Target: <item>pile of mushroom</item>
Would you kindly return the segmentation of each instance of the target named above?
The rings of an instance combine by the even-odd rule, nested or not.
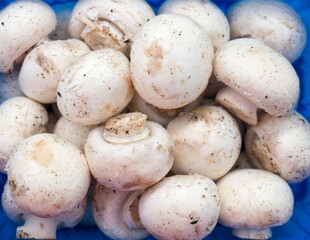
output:
[[[56,239],[56,229],[63,227],[74,227],[78,224],[96,225],[104,234],[113,239],[143,239],[151,235],[159,239],[185,239],[200,240],[211,234],[217,223],[233,228],[233,235],[247,239],[269,239],[272,235],[270,227],[282,225],[293,215],[294,197],[288,183],[302,182],[310,176],[310,123],[294,109],[300,94],[299,78],[292,64],[301,55],[306,43],[305,27],[297,13],[289,6],[277,0],[242,0],[230,7],[226,16],[211,0],[167,0],[159,7],[157,16],[145,0],[81,0],[52,8],[40,0],[17,0],[0,11],[0,171],[8,177],[2,195],[2,207],[8,218],[20,225],[16,230],[16,238]]]

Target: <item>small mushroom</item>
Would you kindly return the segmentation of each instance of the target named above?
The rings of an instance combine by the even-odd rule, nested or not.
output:
[[[84,152],[84,147],[86,139],[86,138],[91,131],[94,127],[92,126],[85,126],[76,124],[67,119],[63,117],[61,117],[57,122],[54,129],[53,133],[68,140],[76,146],[83,152]]]
[[[192,1],[184,0],[167,0],[161,6],[159,10],[159,14],[165,14],[170,13],[183,15],[188,17],[194,20],[201,25],[206,32],[210,38],[215,51],[223,44],[229,41],[230,37],[230,30],[228,21],[225,15],[212,1],[206,0],[190,0]]]
[[[283,55],[291,62],[293,62],[300,56],[306,45],[307,35],[305,26],[300,17],[287,3],[277,0],[244,0],[237,2],[231,6],[227,13],[227,16],[229,20],[231,31],[231,38],[233,39],[243,37],[248,37],[260,40],[270,47],[278,51]]]
[[[258,124],[255,126],[251,126],[247,131],[245,141],[245,146],[248,157],[252,163],[256,163],[259,167],[279,175],[284,179],[290,183],[295,183],[303,181],[310,176],[310,125],[306,119],[296,111],[293,110],[282,117],[275,117],[265,113],[260,114]]]
[[[48,34],[54,30],[57,22],[55,12],[47,4],[39,0],[22,0],[18,1],[15,1],[8,5],[8,6],[1,10],[0,15],[0,72],[7,73],[13,70],[15,61],[20,58],[23,54],[42,39],[48,36]]]
[[[164,179],[155,185],[147,189],[142,195],[139,202],[138,209],[140,220],[145,229],[157,239],[173,240],[174,239],[186,239],[191,240],[202,239],[211,233],[217,222],[220,212],[220,199],[216,184],[211,180],[206,177],[198,175],[176,175]]]
[[[103,186],[98,183],[97,184],[94,191],[92,203],[93,214],[98,227],[104,234],[113,239],[124,240],[135,240],[142,239],[146,238],[149,234],[144,228],[141,224],[139,218],[138,213],[138,209],[139,197],[144,190],[139,190],[131,192],[129,191],[119,191],[110,189]]]
[[[293,67],[287,59],[258,40],[246,38],[241,38],[229,42],[225,44],[216,52],[214,60],[214,72],[217,79],[227,85],[224,89],[220,90],[216,97],[216,101],[234,114],[242,120],[251,125],[256,125],[257,121],[257,109],[260,108],[272,115],[276,116],[280,116],[285,114],[293,108],[297,102],[299,95],[299,79]]]
[[[102,50],[92,51],[76,60],[66,71],[62,76],[58,86],[57,95],[57,105],[62,115],[74,123],[81,125],[96,125],[105,122],[106,120],[119,113],[128,105],[134,93],[134,89],[131,81],[130,72],[130,64],[128,59],[119,51],[112,49],[104,49]]]
[[[10,191],[9,182],[7,181],[4,187],[2,195],[2,204],[3,210],[9,218],[18,224],[24,224],[16,229],[16,239],[56,239],[56,233],[57,227],[61,228],[66,227],[73,227],[79,223],[84,214],[86,206],[86,198],[71,210],[52,218],[44,218],[29,214],[17,206],[11,195]]]
[[[143,26],[140,32],[136,35],[131,51],[131,64],[132,80],[135,88],[139,95],[147,102],[161,109],[174,109],[182,107],[192,102],[200,96],[206,88],[212,71],[212,62],[214,55],[212,44],[210,39],[207,34],[200,25],[193,20],[187,17],[175,14],[162,14],[153,18]]]
[[[213,180],[215,180],[226,174],[232,167],[235,163],[239,155],[241,147],[241,136],[240,131],[236,122],[232,116],[227,111],[221,107],[211,106],[201,106],[187,113],[182,114],[170,122],[167,127],[167,130],[171,137],[174,143],[174,162],[172,167],[172,171],[177,174],[184,174],[197,173],[205,176]]]
[[[112,48],[120,51],[127,56],[129,56],[130,49],[133,39],[136,34],[145,23],[155,16],[155,15],[151,7],[143,0],[120,0],[116,1],[112,0],[79,0],[75,6],[72,13],[69,28],[72,38],[80,38],[84,40],[92,50],[98,50],[104,48]]]
[[[41,103],[55,103],[57,98],[57,89],[61,76],[74,60],[84,55],[90,51],[86,44],[79,40],[75,39],[68,39],[70,40],[47,41],[32,50],[26,57],[23,63],[19,76],[19,82],[21,90],[29,97]]]
[[[18,78],[20,70],[20,66],[16,66],[13,71],[7,74],[1,73],[0,74],[0,104],[2,104],[2,103],[10,98],[21,96],[25,96],[20,88],[18,81]]]
[[[32,100],[25,97],[15,97],[7,100],[0,105],[0,171],[5,173],[5,166],[11,154],[16,147],[26,138],[39,133],[46,132],[46,125],[48,121],[48,116],[47,112],[44,107],[40,104]]]
[[[79,149],[67,140],[52,134],[37,134],[26,139],[15,149],[6,166],[11,195],[17,206],[29,213],[44,218],[55,217],[70,211],[83,201],[87,193],[90,183],[90,174],[85,156]]]
[[[219,218],[219,222],[224,225],[233,228],[233,235],[234,235],[240,238],[251,239],[267,239],[271,237],[272,233],[270,227],[278,226],[286,223],[293,214],[294,200],[293,194],[288,184],[280,177],[272,173],[263,170],[253,169],[241,169],[230,172],[220,180],[217,184],[221,202],[221,209]]]
[[[160,124],[146,120],[146,115],[137,112],[118,115],[108,120],[104,126],[96,128],[90,132],[86,140],[85,147],[85,154],[92,174],[99,183],[109,188],[125,191],[130,191],[147,187],[152,185],[161,180],[169,171],[173,163],[173,144],[168,133]]]

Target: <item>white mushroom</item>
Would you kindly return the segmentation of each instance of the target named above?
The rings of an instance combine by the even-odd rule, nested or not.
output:
[[[71,17],[69,29],[72,37],[76,38],[80,38],[84,40],[92,50],[96,50],[104,48],[112,48],[122,52],[128,56],[133,38],[140,29],[147,21],[155,16],[155,15],[151,7],[143,0],[120,0],[116,1],[112,0],[79,0],[73,10]]]
[[[138,207],[139,197],[143,190],[139,190],[132,192],[128,192],[113,190],[105,187],[97,183],[95,188],[92,202],[93,212],[94,217],[97,224],[99,228],[104,234],[113,239],[124,240],[129,240],[142,239],[146,238],[149,234],[144,228],[141,224],[139,219],[138,212]]]
[[[57,98],[57,89],[61,76],[74,60],[84,55],[90,51],[86,44],[79,40],[75,39],[71,39],[69,40],[47,41],[32,50],[26,57],[23,63],[19,76],[19,82],[21,90],[30,98],[42,103],[55,103]]]
[[[162,126],[157,123],[146,120],[146,115],[139,113],[127,113],[118,115],[108,120],[103,127],[98,127],[91,131],[86,140],[85,147],[85,154],[92,174],[98,182],[107,187],[117,190],[129,191],[144,188],[154,184],[163,178],[169,171],[173,163],[173,144],[167,132]]]
[[[293,194],[288,184],[278,176],[267,171],[254,169],[242,169],[231,172],[222,178],[217,184],[221,202],[221,210],[219,220],[220,223],[229,227],[234,228],[233,234],[238,237],[248,239],[268,239],[272,235],[270,227],[278,226],[286,223],[293,214],[294,198]]]
[[[121,52],[111,49],[104,49],[91,52],[76,60],[67,70],[62,76],[57,91],[57,105],[62,115],[76,124],[85,125],[94,125],[102,123],[111,117],[119,113],[128,105],[134,93],[130,75],[130,64],[128,59]]]
[[[54,129],[53,133],[68,140],[76,146],[83,152],[84,152],[84,147],[86,139],[86,138],[91,131],[94,127],[92,126],[85,126],[76,124],[67,119],[63,117],[61,117],[57,122]]]
[[[291,112],[281,117],[274,117],[263,112],[259,117],[258,125],[250,127],[247,131],[245,142],[246,151],[249,159],[260,166],[260,167],[279,175],[288,182],[292,183],[301,182],[310,176],[310,125],[305,118],[295,111],[291,111]]]
[[[207,86],[212,69],[212,62],[214,54],[211,41],[207,34],[199,24],[187,17],[174,14],[162,14],[152,19],[144,25],[139,33],[135,37],[131,52],[131,65],[132,79],[135,89],[145,101],[161,109],[174,109],[182,107],[197,99],[203,92]]]
[[[183,15],[188,17],[194,20],[201,25],[206,32],[210,38],[215,51],[223,44],[229,41],[230,37],[230,30],[228,21],[225,15],[212,1],[206,0],[167,0],[161,6],[159,10],[159,14],[165,14],[170,13]]]
[[[294,107],[299,97],[299,79],[293,67],[286,58],[259,41],[254,39],[243,38],[231,41],[225,44],[216,52],[214,60],[214,72],[217,79],[225,83],[228,87],[221,90],[216,97],[216,101],[236,115],[242,120],[251,125],[256,125],[257,121],[257,117],[256,112],[259,107],[272,115],[277,116],[284,115]]]
[[[90,183],[90,174],[85,157],[79,149],[67,140],[52,134],[37,134],[26,139],[17,147],[11,156],[6,167],[11,194],[13,199],[18,206],[25,211],[36,216],[44,218],[54,217],[66,213],[76,207],[86,196]]]
[[[17,97],[9,99],[0,105],[0,171],[5,172],[4,168],[11,154],[16,147],[26,138],[38,133],[47,132],[45,127],[48,121],[48,116],[47,112],[44,107],[40,104],[32,100],[25,97]]]
[[[291,62],[295,61],[300,56],[306,45],[307,35],[305,26],[300,17],[288,4],[278,0],[242,0],[244,1],[239,1],[232,5],[227,14],[231,29],[231,38],[233,39],[243,37],[248,37],[258,39],[262,41],[270,47],[278,51],[283,55]]]
[[[175,149],[173,153],[174,157],[174,163],[172,169],[173,172],[177,174],[184,174],[197,173],[205,176],[213,180],[215,180],[226,174],[232,167],[235,163],[240,153],[241,145],[241,136],[240,131],[236,122],[232,116],[227,111],[221,107],[209,106],[203,106],[197,108],[190,112],[182,114],[170,122],[167,127],[167,130],[173,140]]]
[[[20,88],[18,81],[18,78],[20,70],[20,66],[17,67],[15,67],[13,71],[7,74],[1,73],[0,74],[0,104],[2,104],[7,99],[19,96],[25,96]]]
[[[216,184],[211,180],[206,177],[198,175],[177,175],[164,179],[155,185],[147,189],[141,196],[138,207],[140,220],[142,224],[148,232],[158,239],[172,240],[175,239],[184,239],[191,240],[202,239],[211,233],[217,222],[220,211],[220,200]]]
[[[6,73],[10,71],[14,68],[14,62],[33,46],[55,29],[56,23],[56,16],[53,10],[45,2],[38,0],[18,0],[20,1],[15,1],[1,10],[0,15],[0,72]]]
[[[7,215],[11,219],[19,225],[24,224],[16,229],[16,239],[56,239],[56,233],[57,227],[73,227],[78,224],[82,217],[85,211],[86,205],[86,198],[71,210],[52,218],[42,218],[28,213],[23,210],[17,206],[11,195],[8,180],[4,187],[2,195],[2,204],[3,210]]]

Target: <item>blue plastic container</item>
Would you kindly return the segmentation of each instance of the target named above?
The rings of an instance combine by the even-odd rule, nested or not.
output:
[[[294,214],[287,224],[272,228],[273,236],[270,240],[310,240],[310,178],[298,184],[291,184],[295,199]],[[302,56],[293,64],[299,76],[300,80],[301,92],[297,110],[310,122],[310,44],[309,40],[310,30],[310,0],[283,0],[298,12],[306,26],[308,34],[308,42]],[[69,229],[67,228],[58,230],[57,235],[57,240],[99,240],[108,239],[97,227],[85,227],[77,225],[74,229]],[[0,240],[12,240],[17,238],[15,237],[17,225],[7,218],[1,206],[0,209]],[[206,239],[211,240],[234,240],[239,239],[231,235],[231,229],[218,224],[214,230]],[[227,9],[232,3],[236,2],[236,0],[212,0],[225,13]],[[156,14],[158,9],[165,0],[146,0],[153,8]],[[52,6],[63,3],[74,2],[78,0],[43,0]],[[0,173],[0,193],[2,193],[4,185],[6,181],[6,175]],[[12,0],[0,0],[0,9],[12,2]],[[146,239],[155,239],[150,237]]]

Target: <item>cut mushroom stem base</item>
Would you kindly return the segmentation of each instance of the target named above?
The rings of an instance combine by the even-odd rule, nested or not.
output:
[[[247,98],[236,91],[229,87],[224,87],[226,88],[221,89],[216,96],[216,102],[217,102],[233,114],[245,122],[250,125],[256,125],[257,123],[257,111],[258,107],[248,99]]]
[[[47,218],[43,218],[32,215],[27,215],[25,221],[24,225],[17,228],[16,233],[16,238],[19,239],[56,239],[57,222],[55,219]]]
[[[233,229],[232,234],[237,237],[245,239],[268,239],[272,236],[272,232],[270,228],[265,228],[267,229]]]

